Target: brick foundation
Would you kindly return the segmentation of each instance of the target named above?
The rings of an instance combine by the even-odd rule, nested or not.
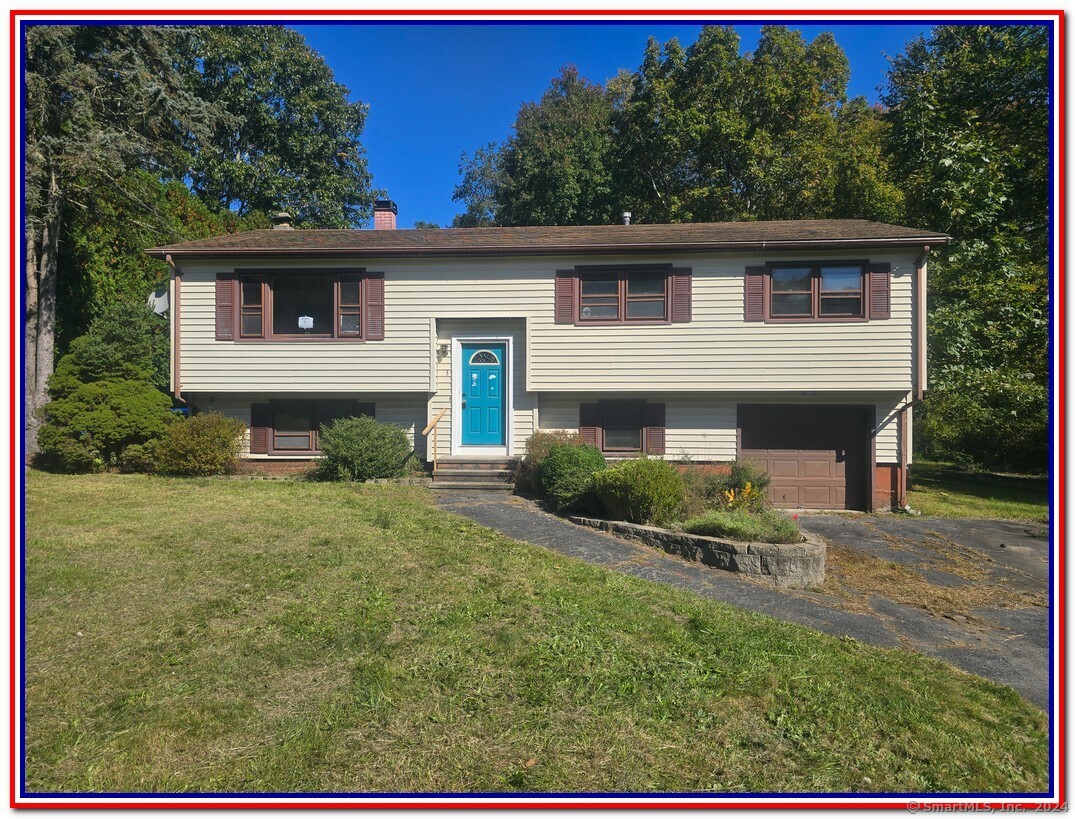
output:
[[[731,464],[724,462],[693,462],[689,463],[674,463],[675,467],[681,474],[686,472],[690,469],[696,469],[706,474],[728,474],[731,469]]]
[[[898,464],[876,464],[874,474],[874,510],[879,511],[894,510],[903,504],[904,495],[899,484],[899,478],[900,472]]]
[[[257,475],[280,476],[299,475],[304,474],[311,469],[315,461],[310,459],[295,460],[291,459],[284,460],[252,459],[241,459],[236,467],[235,474],[246,475]]]

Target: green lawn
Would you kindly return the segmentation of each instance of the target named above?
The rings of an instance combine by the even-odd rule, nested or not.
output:
[[[952,464],[916,460],[911,469],[912,483],[909,499],[910,506],[926,515],[948,517],[976,517],[1025,520],[1048,522],[1048,480],[1043,476],[1007,475],[973,470]]]
[[[1046,784],[1046,716],[1012,691],[914,654],[833,638],[524,545],[435,508],[422,488],[221,480],[176,480],[114,475],[68,477],[31,473],[28,478],[26,775],[31,791],[1038,791]]]

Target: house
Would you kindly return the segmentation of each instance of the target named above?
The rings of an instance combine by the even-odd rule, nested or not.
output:
[[[902,505],[911,449],[911,414],[926,385],[925,338],[926,259],[930,247],[946,243],[944,234],[859,220],[412,230],[395,230],[396,204],[379,201],[373,230],[293,230],[282,213],[274,227],[147,250],[171,265],[172,391],[192,406],[241,418],[250,428],[247,458],[276,462],[316,456],[319,424],[362,411],[405,426],[419,455],[479,462],[518,457],[534,430],[576,429],[611,457],[641,451],[669,459],[712,463],[755,458],[772,473],[775,503],[790,507],[868,509]],[[436,418],[437,452],[423,430]]]

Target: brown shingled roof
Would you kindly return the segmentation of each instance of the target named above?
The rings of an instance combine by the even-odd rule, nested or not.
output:
[[[313,256],[428,256],[587,254],[603,253],[660,252],[666,253],[755,249],[793,249],[945,244],[950,239],[945,234],[862,220],[803,220],[797,221],[742,222],[635,225],[397,230],[255,230],[148,249],[148,254],[162,259],[167,254],[178,256],[292,255]]]

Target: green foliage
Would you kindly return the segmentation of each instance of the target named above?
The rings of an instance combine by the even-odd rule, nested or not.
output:
[[[769,510],[758,512],[753,512],[743,509],[723,510],[725,511],[712,510],[701,516],[690,518],[680,526],[682,530],[691,534],[724,538],[745,542],[780,543],[799,543],[802,539],[801,531],[795,522],[776,512]]]
[[[90,199],[66,210],[67,234],[59,258],[57,321],[58,346],[63,350],[73,338],[87,331],[87,325],[117,304],[144,306],[150,292],[167,286],[170,271],[165,263],[145,255],[145,248],[269,226],[268,218],[260,212],[242,216],[230,211],[213,211],[194,196],[182,182],[162,182],[147,171],[131,170],[117,179],[116,184],[100,186]],[[166,360],[162,372],[166,373]]]
[[[612,107],[610,98],[603,88],[584,79],[573,66],[568,66],[554,79],[539,103],[526,103],[519,110],[512,135],[504,146],[498,165],[500,171],[495,190],[497,223],[509,225],[555,225],[606,224],[612,219],[616,206],[612,197],[612,179],[608,156],[612,143],[611,117]]]
[[[1044,25],[935,26],[929,35],[910,42],[903,53],[894,58],[882,99],[891,122],[890,149],[895,169],[904,180],[910,223],[946,231],[959,239],[992,239],[1003,225],[1017,225],[1044,250],[1047,204],[1049,87],[1048,66],[1048,27]]]
[[[518,467],[516,478],[516,490],[525,492],[538,489],[537,480],[538,471],[541,464],[548,455],[552,447],[557,445],[566,446],[584,446],[580,433],[560,430],[547,431],[539,430],[531,435],[527,440],[525,446],[525,455]]]
[[[298,225],[327,228],[353,228],[370,217],[374,197],[365,152],[359,141],[366,120],[367,105],[348,101],[349,89],[338,83],[322,57],[308,46],[301,34],[281,26],[205,26],[197,28],[199,63],[192,81],[196,96],[231,115],[216,122],[211,139],[200,145],[191,176],[193,192],[220,211],[236,210],[243,215],[256,211],[288,210]]]
[[[400,477],[404,474],[413,455],[413,451],[403,428],[395,424],[379,422],[368,415],[339,419],[330,425],[322,426],[318,442],[323,455],[316,474],[322,479],[360,481],[382,478]]]
[[[936,26],[927,37],[916,38],[893,62],[884,99],[890,125],[888,149],[896,171],[905,181],[907,223],[949,232],[955,241],[930,264],[929,358],[931,387],[924,410],[916,414],[916,449],[933,457],[1044,469],[1047,458],[1048,321],[1047,186],[1049,160],[1048,120],[1049,102],[1047,27],[1043,26],[952,26]]]
[[[495,141],[479,148],[469,157],[465,151],[461,156],[459,168],[460,182],[453,191],[453,201],[464,203],[465,213],[454,216],[452,228],[490,227],[497,225],[496,187],[500,176],[501,150]]]
[[[150,440],[143,444],[132,444],[126,447],[120,454],[117,460],[117,466],[120,471],[126,473],[151,473],[156,470],[157,462],[157,440]]]
[[[173,423],[155,446],[156,471],[169,475],[199,476],[222,474],[231,470],[234,466],[239,454],[245,427],[241,421],[216,413],[208,412],[195,415],[188,419]]]
[[[171,418],[169,397],[145,381],[110,379],[76,386],[70,393],[47,404],[43,411],[45,421],[38,438],[40,464],[43,468],[61,471],[85,471],[95,465],[100,466],[114,464],[120,453],[131,444],[140,444],[163,434]]]
[[[700,515],[711,509],[727,510],[741,508],[753,512],[762,512],[768,505],[767,489],[772,481],[770,475],[752,461],[736,462],[727,465],[707,466],[687,464],[682,473],[685,494],[684,511],[687,516]]]
[[[554,80],[539,104],[529,103],[520,108],[512,137],[504,145],[489,144],[464,161],[455,199],[465,203],[468,211],[456,219],[458,225],[609,224],[627,207],[639,222],[668,222],[816,218],[893,219],[903,201],[882,146],[887,124],[861,97],[847,102],[848,61],[830,33],[824,33],[808,44],[799,32],[776,26],[765,26],[755,53],[741,55],[739,37],[732,26],[704,26],[696,42],[684,49],[675,38],[662,46],[651,38],[637,72],[619,74],[602,88],[583,79],[569,66]]]
[[[162,392],[168,388],[169,344],[167,319],[154,314],[145,304],[118,301],[107,305],[91,324],[86,334],[77,338],[71,343],[68,353],[61,358],[49,382],[49,394],[53,399],[67,396],[81,384],[104,380],[122,380],[147,381]]]
[[[962,384],[932,388],[919,412],[916,447],[929,458],[941,458],[1009,470],[1044,471],[1048,458],[1047,410],[1048,398],[1047,388],[1016,373],[992,372],[970,372]]]
[[[595,474],[607,468],[604,457],[598,449],[590,445],[569,445],[555,444],[550,447],[537,472],[538,484],[555,511],[561,514],[571,511],[588,510],[593,504],[593,484]]]
[[[640,458],[624,461],[594,476],[594,491],[606,514],[613,519],[639,523],[663,524],[671,520],[679,513],[684,501],[684,489],[678,470],[669,462],[659,459]]]
[[[421,229],[426,230],[435,229],[439,229],[442,227],[438,223],[421,220],[416,220],[413,225],[413,229]]]

